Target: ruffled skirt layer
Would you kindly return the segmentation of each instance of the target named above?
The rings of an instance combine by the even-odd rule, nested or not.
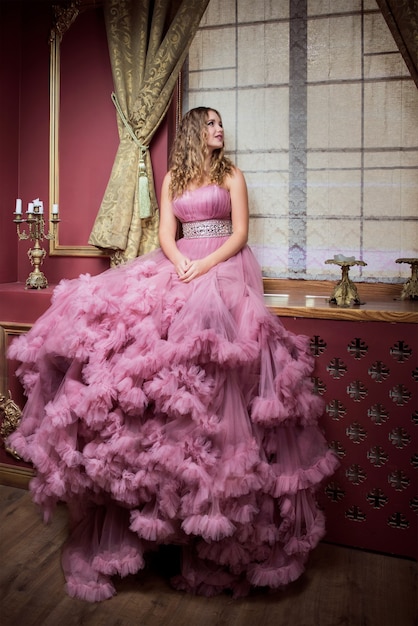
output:
[[[19,373],[28,397],[21,424],[8,443],[37,469],[30,486],[34,498],[48,520],[59,500],[68,504],[71,528],[62,559],[68,594],[91,601],[104,600],[115,593],[111,576],[133,574],[144,567],[147,553],[166,543],[182,546],[182,573],[172,581],[180,589],[209,596],[227,589],[240,596],[254,586],[281,587],[301,575],[309,552],[324,535],[324,520],[313,495],[321,480],[337,467],[317,423],[322,410],[321,400],[312,393],[310,380],[313,364],[305,337],[292,335],[264,307],[259,268],[249,248],[188,285],[182,284],[160,250],[95,277],[83,276],[73,281],[63,281],[55,290],[52,305],[27,334],[14,340],[8,355],[20,361]],[[191,257],[206,254],[220,240],[181,241],[180,245]]]

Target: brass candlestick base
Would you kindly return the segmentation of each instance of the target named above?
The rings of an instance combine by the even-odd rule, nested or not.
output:
[[[326,264],[335,264],[340,266],[342,271],[342,279],[335,287],[331,295],[329,302],[341,307],[347,307],[351,305],[360,305],[361,303],[356,286],[349,278],[349,267],[356,265],[366,266],[367,264],[363,261],[354,259],[354,257],[344,258],[339,258],[339,256],[335,256],[334,259],[330,259],[325,261]]]
[[[405,283],[401,295],[401,299],[418,299],[418,258],[398,258],[395,263],[406,263],[410,264],[411,268],[411,276]]]
[[[30,273],[26,281],[26,288],[33,289],[42,289],[48,287],[48,282],[40,267],[46,255],[45,249],[41,248],[38,240],[35,240],[35,244],[33,248],[28,250],[28,256],[32,265],[34,266],[34,270]]]
[[[43,272],[39,271],[35,271],[31,272],[26,280],[25,285],[26,289],[43,289],[48,287],[48,282]]]

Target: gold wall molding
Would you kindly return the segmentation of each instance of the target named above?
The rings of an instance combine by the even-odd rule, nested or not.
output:
[[[64,34],[70,27],[77,17],[80,10],[80,0],[75,0],[66,5],[53,5],[53,27],[51,33],[51,38],[57,38],[61,41]]]
[[[35,473],[33,469],[19,466],[17,465],[11,465],[4,463],[0,463],[0,484],[6,486],[15,488],[28,489],[29,483]]]
[[[0,436],[3,441],[15,430],[20,420],[22,409],[13,398],[13,394],[9,387],[13,386],[11,379],[12,374],[9,370],[9,366],[7,356],[8,347],[13,339],[17,336],[28,331],[32,324],[24,324],[0,322],[0,370],[1,374],[0,379],[0,416],[1,420],[0,431]],[[19,459],[18,455],[13,451],[6,448],[6,451],[11,454],[17,459]]]
[[[54,6],[54,21],[50,37],[50,120],[49,143],[49,208],[51,213],[53,204],[59,204],[62,218],[65,214],[60,203],[59,179],[60,175],[59,153],[60,92],[61,74],[60,54],[62,37],[74,22],[82,9],[97,8],[102,3],[88,3],[77,0],[64,7]],[[103,257],[108,255],[92,245],[64,245],[59,242],[60,233],[58,225],[56,237],[49,242],[49,256]]]
[[[3,441],[17,426],[20,420],[22,409],[13,398],[13,394],[10,390],[10,374],[6,354],[11,341],[17,336],[28,331],[33,324],[21,323],[0,322],[0,416],[1,420],[0,435]],[[19,465],[11,464],[0,462],[0,484],[20,488],[27,488],[30,480],[34,474],[33,468],[27,467],[23,467]],[[12,450],[5,447],[5,451],[9,454],[16,460],[20,460],[20,457]]]
[[[31,328],[32,324],[26,323],[22,323],[0,322],[0,395],[7,396],[9,395],[9,380],[8,361],[6,355],[8,346],[14,337],[26,332]]]

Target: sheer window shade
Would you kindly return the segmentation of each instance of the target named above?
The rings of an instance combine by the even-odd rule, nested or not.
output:
[[[366,281],[401,281],[410,274],[409,266],[395,263],[398,257],[418,257],[418,91],[375,0],[317,0],[267,1],[237,0],[227,3],[211,0],[191,46],[185,78],[184,109],[203,104],[219,109],[223,116],[229,152],[246,176],[249,188],[251,220],[250,243],[266,276],[308,279],[334,279],[338,273],[335,266],[323,264],[325,260],[338,253],[364,260],[367,266],[351,269],[350,276]]]

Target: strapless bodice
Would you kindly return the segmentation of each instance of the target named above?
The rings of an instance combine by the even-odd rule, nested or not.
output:
[[[186,191],[183,195],[177,198],[173,202],[173,207],[176,217],[182,222],[189,222],[216,219],[230,219],[231,207],[230,195],[228,190],[217,185],[211,184],[190,191]]]

